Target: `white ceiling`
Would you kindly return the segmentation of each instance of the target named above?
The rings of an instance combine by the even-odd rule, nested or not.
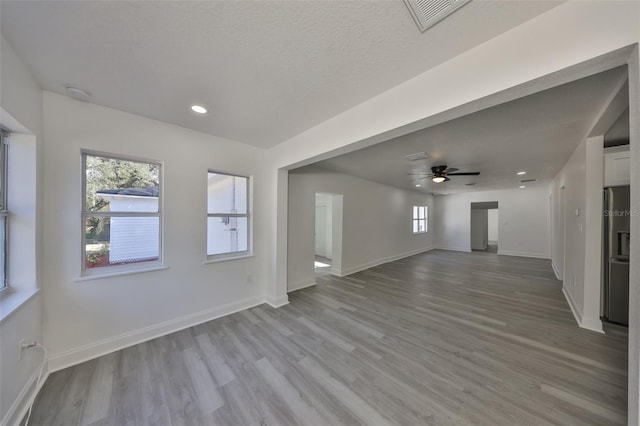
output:
[[[560,1],[473,1],[424,33],[420,33],[402,1],[125,1],[13,1],[1,0],[1,32],[30,68],[43,89],[63,94],[66,84],[89,90],[95,103],[266,148],[273,146],[526,21],[558,5]],[[211,112],[205,116],[197,116],[188,110],[192,103],[204,104]]]
[[[558,172],[581,141],[587,136],[603,111],[622,87],[627,75],[625,66],[547,90],[363,149],[320,162],[315,164],[329,169],[402,188],[438,194],[511,188],[519,188],[521,179],[535,178],[537,182],[524,184],[530,186],[547,184]],[[410,174],[417,172],[430,173],[430,167],[444,164],[464,171],[480,171],[480,176],[455,176],[445,184],[433,184],[429,178],[415,179]],[[425,151],[431,159],[411,162],[404,156]],[[515,174],[519,171],[527,171],[523,177]],[[472,187],[464,186],[467,183],[477,183]],[[415,187],[416,183],[422,184],[420,188]]]

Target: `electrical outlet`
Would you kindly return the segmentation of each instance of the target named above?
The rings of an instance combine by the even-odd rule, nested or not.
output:
[[[25,340],[23,339],[19,341],[18,348],[18,360],[21,360],[22,358],[23,351],[25,348],[24,343],[25,345]]]

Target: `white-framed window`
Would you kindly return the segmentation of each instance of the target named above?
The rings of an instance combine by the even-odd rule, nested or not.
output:
[[[162,260],[162,239],[161,235],[162,223],[162,164],[155,161],[122,157],[115,155],[82,151],[82,180],[83,184],[82,197],[82,270],[84,275],[91,275],[107,273],[133,271],[160,265]]]
[[[417,234],[426,233],[428,230],[428,206],[413,206],[412,225],[412,230],[413,234]]]
[[[7,287],[7,279],[8,241],[8,226],[9,214],[7,206],[7,186],[8,150],[5,139],[9,134],[0,128],[0,290]]]
[[[250,185],[250,177],[218,172],[209,170],[207,178],[207,259],[213,261],[247,256],[251,254]]]

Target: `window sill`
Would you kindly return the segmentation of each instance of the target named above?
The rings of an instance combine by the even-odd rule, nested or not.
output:
[[[74,279],[73,282],[81,282],[123,276],[136,274],[156,271],[169,269],[169,267],[165,265],[158,265],[156,266],[151,266],[137,269],[125,270],[114,272],[99,273],[88,275],[84,275]]]
[[[35,289],[22,291],[11,288],[8,288],[3,291],[0,297],[0,322],[2,322],[8,318],[27,302],[40,292],[40,289]]]
[[[228,261],[243,259],[255,257],[255,253],[247,253],[241,255],[225,257],[215,258],[205,260],[203,263],[206,264],[218,263]]]

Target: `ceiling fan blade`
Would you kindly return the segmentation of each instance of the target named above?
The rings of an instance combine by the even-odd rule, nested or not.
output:
[[[480,172],[462,172],[460,173],[447,173],[447,175],[452,176],[475,176],[480,175]]]
[[[450,167],[452,168],[448,168],[441,173],[446,174],[448,174],[452,172],[458,171],[460,169],[456,168]]]

